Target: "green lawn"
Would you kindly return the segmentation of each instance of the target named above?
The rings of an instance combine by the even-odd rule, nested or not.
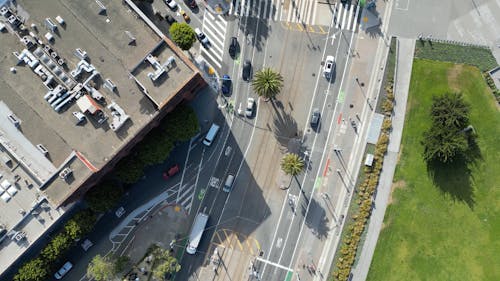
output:
[[[392,204],[388,206],[385,218],[385,224],[380,236],[367,280],[387,281],[392,280],[500,280],[500,115],[496,107],[494,99],[477,68],[465,65],[456,65],[449,63],[416,59],[414,63],[402,144],[402,152],[395,176],[395,190],[392,195]],[[446,92],[460,91],[471,105],[471,123],[478,134],[478,143],[482,158],[472,165],[459,167],[457,171],[448,170],[436,172],[438,176],[430,177],[422,157],[422,132],[430,126],[429,111],[432,95]]]

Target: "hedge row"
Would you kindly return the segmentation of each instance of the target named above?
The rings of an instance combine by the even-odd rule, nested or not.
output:
[[[385,116],[382,126],[381,134],[376,145],[372,167],[365,167],[365,180],[357,187],[358,199],[356,202],[359,206],[358,211],[352,215],[353,222],[347,228],[347,232],[339,252],[339,257],[336,265],[336,269],[333,273],[333,279],[343,281],[348,280],[352,267],[354,263],[358,247],[367,222],[371,213],[373,202],[373,195],[377,187],[389,141],[389,135],[392,128],[391,118],[394,102],[394,97],[392,83],[389,81],[389,85],[386,89],[386,98],[383,103],[383,108]]]
[[[487,84],[492,91],[498,103],[500,103],[500,89],[497,89],[496,85],[494,83],[493,79],[489,74],[488,72],[484,72],[484,77],[487,83]]]
[[[17,273],[14,277],[14,281],[39,281],[46,280],[51,272],[55,270],[55,267],[65,255],[69,248],[75,244],[75,240],[78,240],[82,238],[91,231],[95,224],[96,218],[93,212],[89,210],[85,210],[78,213],[71,219],[67,222],[62,230],[52,238],[52,240],[40,252],[37,257],[23,264],[19,269]]]

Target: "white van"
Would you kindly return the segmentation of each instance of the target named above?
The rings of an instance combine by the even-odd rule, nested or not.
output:
[[[207,146],[210,146],[212,143],[217,134],[220,127],[217,124],[213,123],[206,136],[203,141],[203,144]]]
[[[223,189],[224,192],[230,192],[232,188],[234,181],[234,175],[230,174],[229,174],[226,179]]]

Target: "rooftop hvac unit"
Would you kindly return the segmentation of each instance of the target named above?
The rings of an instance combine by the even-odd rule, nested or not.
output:
[[[16,115],[12,113],[8,115],[8,118],[11,123],[17,128],[19,128],[21,122],[20,121]]]
[[[44,21],[44,23],[47,29],[48,29],[53,32],[55,32],[57,30],[57,26],[50,18],[46,18]]]
[[[57,17],[55,18],[58,23],[62,26],[63,26],[65,25],[65,21],[62,17],[58,15],[59,16],[55,16]]]
[[[129,39],[129,41],[128,45],[131,45],[135,43],[136,41],[136,39],[130,31],[125,31],[125,33]]]
[[[116,88],[116,86],[109,78],[107,79],[106,79],[104,83],[104,87],[107,89],[111,92],[115,92]]]
[[[48,150],[41,144],[37,144],[36,146],[39,151],[45,156],[48,154]]]
[[[71,175],[73,171],[68,167],[64,168],[59,174],[59,177],[64,180],[65,180]]]
[[[103,3],[98,0],[95,0],[96,3],[98,7],[98,14],[101,15],[105,15],[106,13],[106,8]]]
[[[77,48],[74,53],[75,56],[81,60],[86,60],[88,57],[87,52],[82,50],[79,48]]]

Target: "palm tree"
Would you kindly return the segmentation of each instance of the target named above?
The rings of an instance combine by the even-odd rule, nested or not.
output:
[[[288,175],[295,176],[302,172],[302,171],[304,167],[304,160],[294,153],[287,153],[282,159],[280,164],[283,171]]]
[[[282,75],[278,72],[276,72],[270,68],[264,68],[256,73],[252,82],[252,85],[254,90],[258,96],[263,97],[267,100],[275,98],[280,92],[283,86],[283,79]]]

